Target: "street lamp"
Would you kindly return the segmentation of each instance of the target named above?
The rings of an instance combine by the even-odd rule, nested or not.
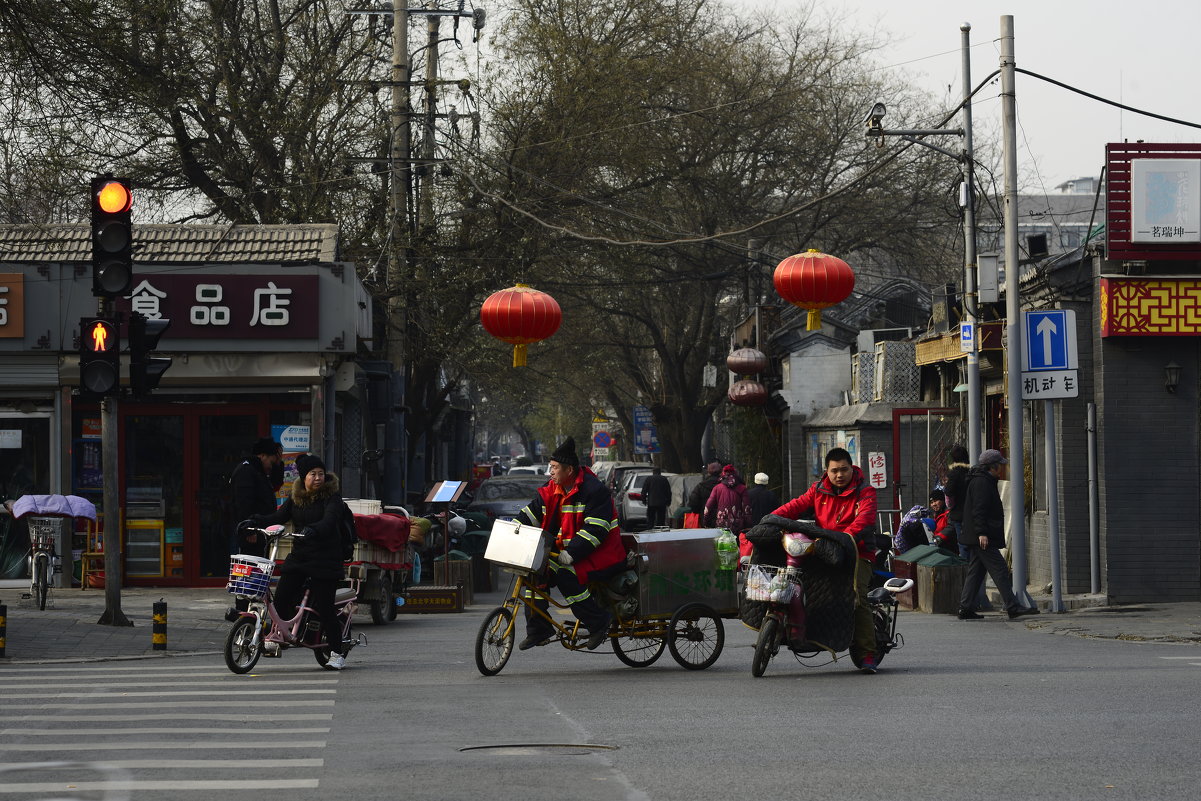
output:
[[[980,381],[976,303],[976,251],[971,103],[970,48],[970,24],[964,23],[961,27],[961,38],[964,127],[955,129],[884,129],[882,121],[888,110],[882,102],[876,102],[865,118],[866,138],[876,140],[877,147],[883,147],[885,136],[894,136],[950,157],[961,163],[964,177],[961,196],[963,210],[965,247],[964,264],[963,322],[972,326],[971,349],[967,353],[966,375],[968,446],[969,455],[973,461],[981,452]],[[963,152],[955,153],[925,140],[920,137],[957,135],[963,138]]]

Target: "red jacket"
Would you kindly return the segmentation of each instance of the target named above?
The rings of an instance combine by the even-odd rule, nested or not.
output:
[[[876,491],[865,479],[860,468],[854,466],[850,485],[838,492],[826,475],[813,484],[805,493],[777,508],[772,514],[800,520],[804,515],[812,514],[818,526],[847,533],[856,541],[860,557],[869,561],[874,558],[875,548],[864,540],[862,535],[876,524]]]
[[[537,496],[518,514],[517,519],[524,523],[541,527],[547,535],[556,535],[556,549],[566,549],[572,556],[574,570],[581,583],[587,584],[589,572],[604,569],[625,561],[626,555],[617,521],[616,509],[609,489],[587,468],[581,468],[574,484],[564,493],[558,492],[553,479],[538,489]]]

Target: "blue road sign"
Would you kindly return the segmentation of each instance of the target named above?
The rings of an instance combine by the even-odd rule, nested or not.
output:
[[[1024,340],[1023,354],[1025,363],[1022,368],[1024,372],[1073,370],[1078,369],[1078,361],[1075,331],[1075,312],[1070,310],[1037,310],[1024,312]]]
[[[960,348],[962,352],[970,353],[976,350],[975,339],[975,324],[970,322],[962,322],[960,325]]]

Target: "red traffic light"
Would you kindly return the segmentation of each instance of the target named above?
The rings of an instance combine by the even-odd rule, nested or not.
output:
[[[118,180],[110,180],[103,183],[96,192],[96,201],[101,211],[111,214],[115,214],[129,211],[132,206],[132,196],[130,188],[123,182]]]
[[[105,354],[113,352],[118,346],[115,325],[111,321],[103,319],[95,319],[88,322],[82,336],[82,345],[87,352],[99,354]]]

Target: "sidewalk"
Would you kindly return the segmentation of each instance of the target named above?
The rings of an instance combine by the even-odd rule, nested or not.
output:
[[[230,625],[223,617],[233,598],[222,588],[124,588],[121,594],[121,609],[134,626],[120,627],[96,625],[105,607],[104,590],[54,590],[53,605],[40,612],[30,600],[20,601],[20,589],[0,589],[0,603],[7,604],[7,636],[5,658],[0,659],[0,676],[5,665],[149,658],[161,659],[193,654],[220,654]],[[1201,602],[1105,606],[1101,596],[1064,596],[1067,612],[1060,614],[1047,613],[1050,597],[1033,597],[1044,611],[1039,615],[1020,619],[1029,630],[1069,636],[1132,641],[1201,645]],[[168,604],[167,650],[154,652],[151,641],[153,604],[161,598]],[[976,625],[956,621],[950,616],[940,616],[957,625]],[[1001,617],[1003,613],[989,613],[987,617]]]

